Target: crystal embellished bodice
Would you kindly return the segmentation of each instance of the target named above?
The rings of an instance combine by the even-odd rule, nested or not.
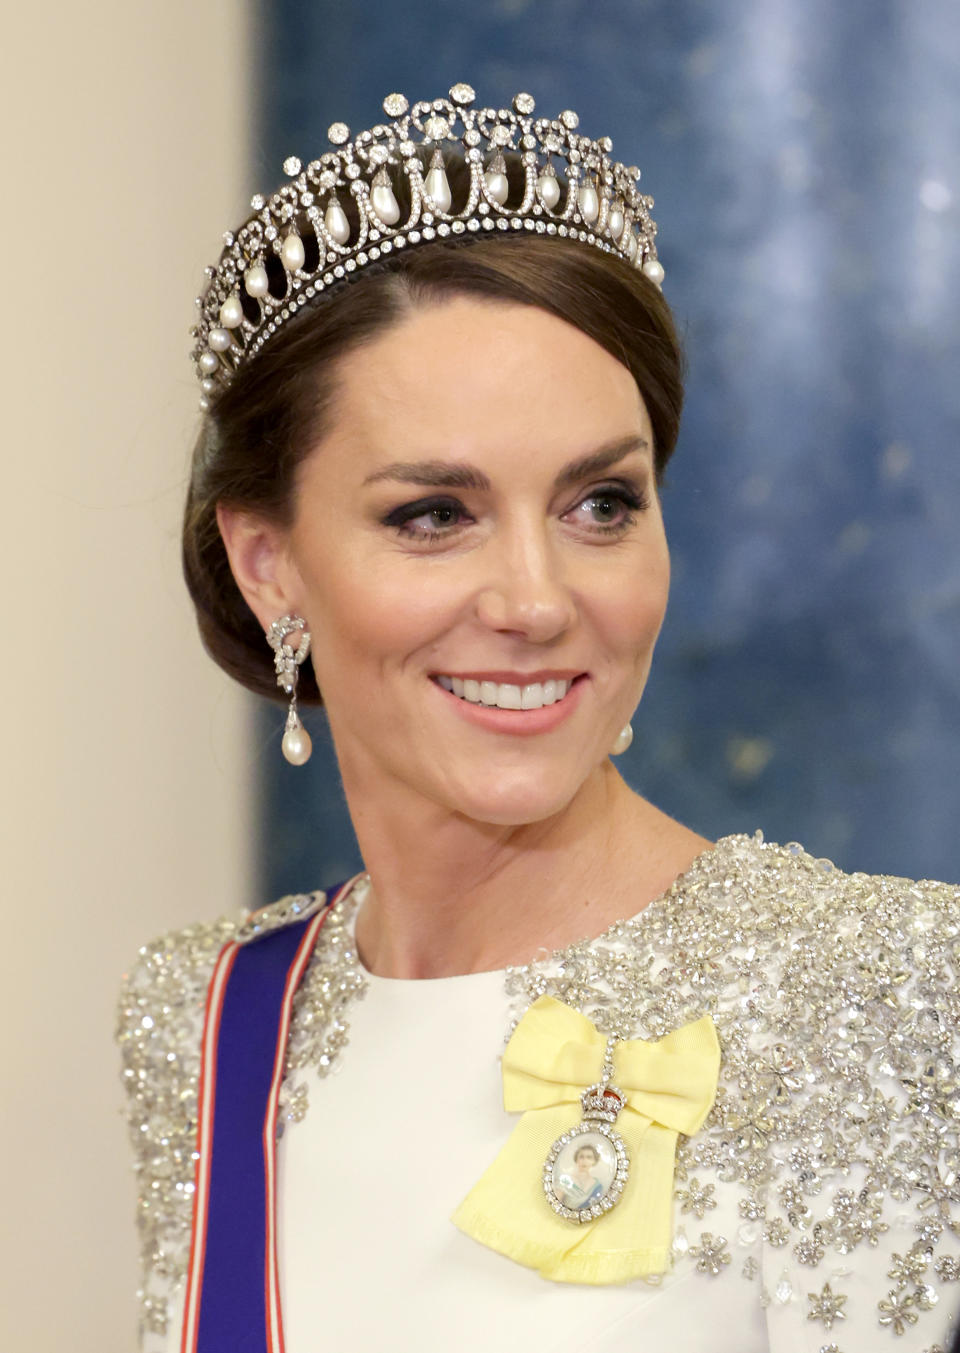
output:
[[[719,1097],[701,1133],[681,1141],[677,1162],[672,1271],[663,1281],[690,1271],[700,1280],[740,1283],[765,1310],[771,1349],[855,1350],[891,1336],[905,1350],[941,1350],[948,1312],[960,1302],[960,1182],[957,965],[960,958],[960,889],[946,885],[846,874],[794,847],[778,848],[757,838],[725,837],[636,918],[616,924],[606,934],[505,974],[505,1038],[532,1001],[545,993],[574,1006],[608,1034],[653,1040],[708,1013],[715,1020],[723,1053]],[[218,951],[241,927],[227,921],[188,928],[145,948],[123,989],[119,1030],[139,1182],[145,1330],[163,1333],[169,1298],[185,1274],[191,1213],[200,1033],[206,987]],[[356,888],[325,924],[295,1004],[282,1102],[287,1132],[303,1120],[326,1075],[349,1050],[350,1009],[367,985],[352,942],[352,919],[360,897]],[[316,902],[304,897],[260,912],[259,926],[282,925]],[[711,1213],[737,1218],[735,1226],[711,1227]]]

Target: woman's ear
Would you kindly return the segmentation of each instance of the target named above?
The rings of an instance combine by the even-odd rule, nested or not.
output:
[[[298,612],[299,577],[287,554],[286,535],[280,528],[246,511],[218,504],[217,521],[234,578],[241,593],[265,631],[279,616]]]

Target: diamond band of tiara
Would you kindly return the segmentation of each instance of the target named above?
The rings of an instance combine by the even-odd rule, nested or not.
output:
[[[253,213],[236,232],[227,232],[219,264],[207,268],[208,286],[199,298],[193,357],[201,380],[203,409],[283,325],[328,289],[392,252],[423,242],[494,232],[532,232],[577,240],[619,256],[659,287],[664,277],[655,249],[656,227],[649,214],[654,200],[638,191],[639,170],[611,160],[611,139],[592,140],[577,133],[578,115],[564,110],[557,119],[533,118],[535,103],[530,94],[516,94],[512,109],[474,108],[475,90],[462,82],[451,87],[448,98],[410,104],[403,94],[389,94],[382,104],[389,121],[365,130],[352,140],[347,125],[335,122],[327,132],[333,148],[305,166],[294,156],[282,166],[290,181],[270,196],[253,196]],[[468,171],[467,195],[456,204],[446,170],[453,159],[462,160]]]

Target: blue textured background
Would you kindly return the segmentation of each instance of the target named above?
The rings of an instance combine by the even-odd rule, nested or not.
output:
[[[274,186],[285,154],[317,155],[334,118],[358,130],[376,120],[386,92],[433,98],[461,78],[474,84],[481,102],[499,105],[527,89],[545,113],[576,107],[586,134],[611,134],[617,156],[640,165],[655,203],[667,292],[686,338],[691,371],[685,425],[664,500],[675,568],[671,608],[630,754],[621,760],[630,781],[660,805],[710,836],[762,827],[769,839],[797,840],[845,867],[960,880],[960,454],[960,8],[951,0],[758,0],[712,4],[691,0],[496,0],[477,6],[414,0],[401,7],[275,0],[260,7],[261,103],[253,169],[258,188]],[[263,718],[262,786],[267,806],[261,853],[264,896],[317,885],[350,871],[358,859],[320,715],[310,721],[317,749],[308,769],[289,769],[279,755],[281,715],[271,710]]]

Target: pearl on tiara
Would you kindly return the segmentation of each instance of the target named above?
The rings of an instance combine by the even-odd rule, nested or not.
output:
[[[656,226],[650,215],[653,199],[638,192],[639,169],[613,160],[611,139],[581,136],[577,113],[566,109],[556,118],[534,117],[535,101],[528,93],[516,94],[511,108],[476,108],[473,88],[464,82],[452,85],[448,97],[410,103],[403,93],[390,93],[382,103],[388,119],[352,138],[346,123],[334,122],[327,131],[332,148],[307,164],[292,155],[282,165],[288,181],[271,196],[254,195],[251,215],[237,231],[227,232],[218,264],[207,269],[208,285],[199,302],[193,355],[203,387],[203,407],[208,407],[241,367],[303,306],[395,249],[449,237],[526,231],[573,240],[618,256],[659,288],[665,276],[655,248]],[[447,170],[450,154],[465,164],[469,180],[464,197],[456,203]]]
[[[268,290],[268,279],[265,267],[260,264],[254,264],[244,272],[244,286],[249,296],[253,298],[266,297]]]
[[[290,272],[295,272],[303,267],[305,260],[305,250],[303,242],[298,234],[292,232],[284,238],[281,248],[281,260],[285,269]]]

